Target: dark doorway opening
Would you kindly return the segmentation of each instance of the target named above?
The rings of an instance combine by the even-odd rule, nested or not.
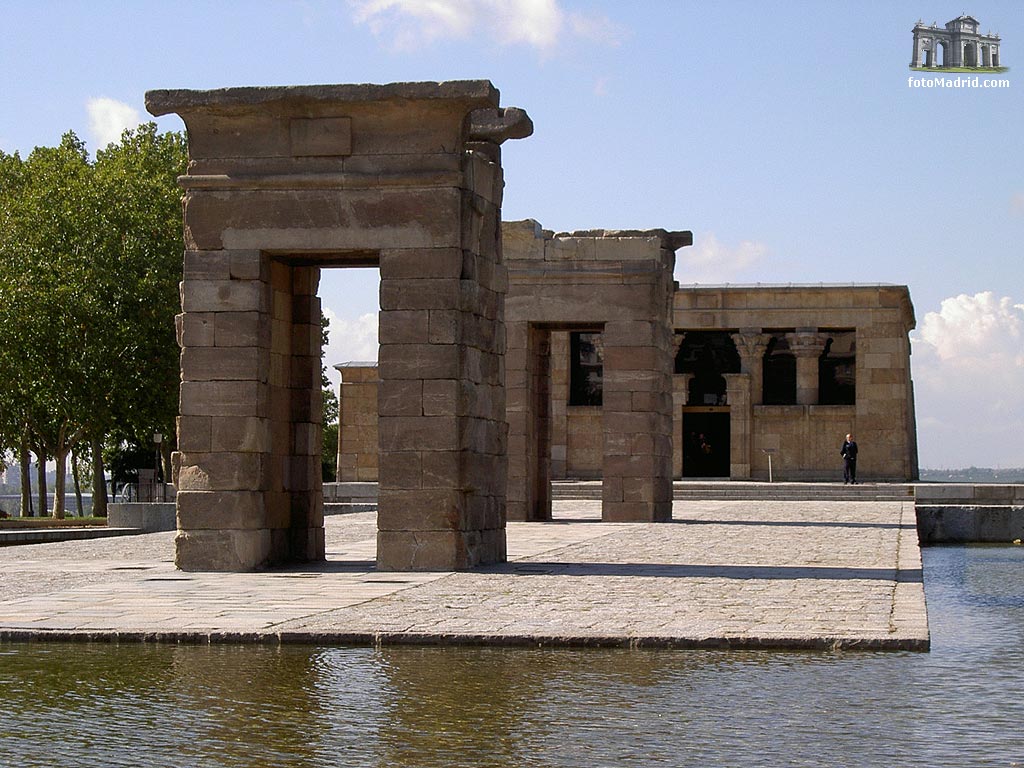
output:
[[[728,478],[730,474],[730,418],[728,409],[684,411],[682,427],[683,451],[683,478]]]

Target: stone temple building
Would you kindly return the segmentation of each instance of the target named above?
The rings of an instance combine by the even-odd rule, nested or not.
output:
[[[852,430],[861,440],[861,474],[872,479],[913,479],[917,466],[907,333],[915,323],[906,287],[680,287],[674,282],[675,251],[692,244],[691,232],[599,230],[556,235],[532,221],[502,224],[502,143],[531,135],[534,124],[521,108],[503,106],[492,82],[477,82],[358,84],[149,91],[145,100],[152,115],[179,114],[187,127],[190,163],[181,183],[185,250],[177,331],[182,352],[177,451],[172,456],[177,524],[175,564],[186,571],[240,571],[324,559],[319,278],[322,268],[376,267],[380,273],[379,365],[343,368],[340,479],[378,481],[376,562],[380,570],[453,570],[506,561],[505,520],[545,520],[551,517],[551,479],[600,476],[604,521],[670,521],[674,477],[767,478],[834,478],[842,436]]]
[[[919,20],[913,30],[913,52],[910,66],[914,68],[951,67],[987,67],[996,68],[1002,66],[1000,58],[1000,35],[979,33],[979,21],[972,16],[962,15],[940,27],[936,24],[928,25]]]
[[[768,480],[834,480],[841,476],[840,446],[846,433],[854,433],[861,447],[859,474],[870,481],[917,480],[918,470],[909,334],[916,324],[908,288],[896,285],[681,285],[673,282],[674,251],[691,243],[690,233],[659,230],[623,232],[592,231],[556,234],[531,221],[503,223],[503,252],[508,269],[506,379],[509,458],[508,519],[545,519],[550,501],[550,479],[603,478],[606,519],[660,519],[671,499],[671,479],[704,478]],[[377,477],[376,366],[372,362],[338,365],[342,377],[338,480],[373,481]]]

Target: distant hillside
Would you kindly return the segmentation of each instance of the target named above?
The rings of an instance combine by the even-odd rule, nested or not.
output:
[[[920,480],[927,482],[999,483],[1024,483],[1024,468],[991,468],[972,467],[959,469],[920,469]]]

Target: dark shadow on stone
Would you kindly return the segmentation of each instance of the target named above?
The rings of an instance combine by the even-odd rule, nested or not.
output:
[[[923,577],[921,569],[898,570],[890,568],[870,568],[811,566],[698,565],[653,563],[575,563],[541,562],[518,562],[478,569],[487,573],[509,573],[522,576],[541,575],[564,576],[612,576],[674,578],[721,578],[745,580],[787,580],[806,579],[829,580],[874,580],[904,583],[922,583]]]
[[[358,573],[377,570],[376,560],[355,560],[329,559],[326,561],[299,565],[283,569],[277,569],[268,573],[284,578],[299,578],[309,575],[332,573]]]
[[[763,526],[778,527],[810,527],[843,528],[896,529],[917,530],[914,524],[886,523],[852,522],[812,521],[777,521],[755,520],[719,520],[676,518],[671,522],[675,523],[695,525],[730,525],[759,527]]]

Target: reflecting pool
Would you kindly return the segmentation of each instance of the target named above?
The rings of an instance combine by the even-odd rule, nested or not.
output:
[[[676,651],[265,647],[16,644],[0,645],[0,765],[9,766],[514,766],[1024,766],[1024,547],[952,547],[923,549],[932,653]]]

